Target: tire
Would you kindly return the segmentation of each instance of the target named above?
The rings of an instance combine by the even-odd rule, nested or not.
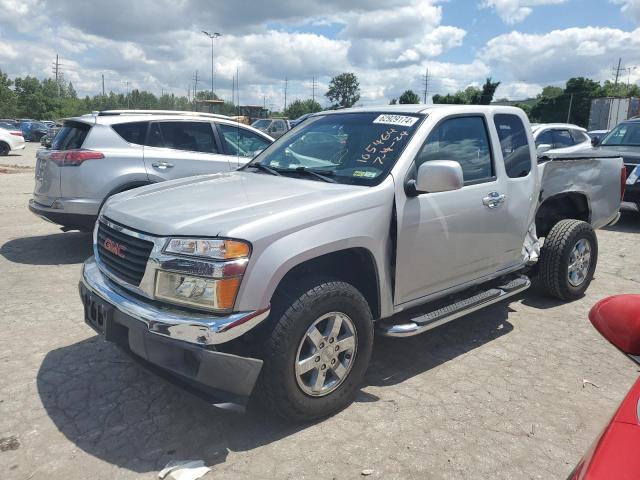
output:
[[[304,282],[290,283],[278,289],[274,297],[270,329],[266,335],[262,356],[264,362],[257,388],[257,396],[270,411],[289,421],[298,422],[308,422],[326,417],[348,406],[356,396],[369,363],[373,344],[374,332],[371,312],[367,301],[355,287],[345,282],[317,278]],[[295,367],[301,357],[307,360],[306,364],[313,368],[301,376]],[[333,336],[328,332],[336,319],[340,319],[341,328],[340,335]],[[314,325],[320,336],[314,344],[308,335]],[[311,392],[317,385],[314,379],[321,375],[323,370],[322,390]],[[354,347],[349,351],[348,338],[353,339]],[[339,371],[343,374],[341,379],[334,373]],[[324,345],[324,349],[318,349],[315,345]],[[349,337],[349,327],[353,334]]]
[[[566,219],[559,222],[553,227],[547,236],[541,251],[539,277],[541,286],[548,295],[563,300],[573,300],[581,297],[589,286],[596,268],[598,252],[597,238],[591,225],[583,221],[570,219]],[[588,246],[588,255],[586,254],[587,250],[584,245]],[[580,246],[583,246],[582,253]]]
[[[3,142],[0,142],[0,156],[7,156],[9,153],[11,149],[10,149],[9,145]]]

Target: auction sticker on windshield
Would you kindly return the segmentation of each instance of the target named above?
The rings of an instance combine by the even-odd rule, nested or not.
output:
[[[414,125],[419,119],[419,117],[407,116],[402,115],[380,114],[372,123],[381,124],[387,124],[410,127]]]

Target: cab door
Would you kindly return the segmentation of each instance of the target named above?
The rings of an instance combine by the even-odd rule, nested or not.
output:
[[[212,123],[207,121],[185,121],[173,120],[151,122],[149,128],[143,152],[146,171],[150,179],[157,181],[174,179],[203,174],[225,172],[234,169],[236,165],[231,163],[230,158],[222,153],[222,148],[219,142]]]
[[[422,194],[412,198],[398,194],[398,237],[396,263],[396,281],[395,304],[398,305],[477,280],[493,273],[500,268],[501,256],[499,245],[502,236],[507,228],[505,213],[509,199],[505,194],[506,186],[504,177],[496,168],[496,158],[491,148],[488,120],[484,115],[466,115],[445,118],[434,127],[415,157],[412,171],[416,171],[422,163],[434,160],[453,160],[459,162],[463,170],[464,186],[459,190]]]

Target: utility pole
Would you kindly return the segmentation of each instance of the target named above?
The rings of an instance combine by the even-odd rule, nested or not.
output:
[[[423,78],[424,82],[424,89],[423,93],[424,95],[424,99],[423,103],[426,104],[427,102],[428,89],[429,75],[429,71],[427,67],[426,72]]]
[[[232,94],[231,101],[232,105],[235,105],[235,76],[232,76]]]
[[[105,89],[104,74],[100,75],[102,76],[102,95],[104,98],[105,94]]]
[[[130,83],[129,81],[125,81],[121,83],[124,83],[126,86],[126,91],[127,105],[127,109],[130,109],[130,102],[129,87]]]
[[[54,63],[52,65],[52,71],[54,74],[55,78],[55,82],[57,89],[57,93],[59,97],[60,95],[60,85],[62,77],[61,69],[62,65],[59,62],[59,58],[58,54],[56,54],[56,58]]]
[[[195,71],[194,84],[194,110],[197,111],[197,91],[199,78],[198,77],[198,70]]]
[[[287,94],[288,84],[288,80],[287,76],[285,76],[284,85],[284,108],[283,113],[287,108]]]
[[[621,58],[619,58],[617,68],[614,69],[615,73],[615,77],[614,86],[617,86],[620,73],[623,68],[621,68]]]
[[[567,117],[567,122],[565,123],[570,123],[570,118],[572,107],[572,103],[574,95],[575,94],[571,93],[570,100]]]
[[[312,79],[312,101],[315,102],[315,91],[316,83],[315,76],[313,76]]]

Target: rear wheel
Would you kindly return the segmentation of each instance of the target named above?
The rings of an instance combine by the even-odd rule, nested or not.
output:
[[[272,315],[273,326],[266,339],[263,356],[264,363],[258,386],[258,395],[269,409],[288,420],[299,421],[310,421],[328,416],[348,406],[353,400],[359,388],[369,363],[374,336],[371,312],[365,299],[356,288],[345,282],[318,279],[296,289],[291,283],[275,294]]]
[[[0,156],[7,156],[11,150],[9,145],[7,143],[1,142],[0,143]]]
[[[575,220],[562,220],[555,225],[546,237],[540,258],[540,283],[548,295],[564,300],[572,300],[581,297],[588,287],[593,277],[597,263],[598,247],[596,235],[591,225],[583,221]]]

